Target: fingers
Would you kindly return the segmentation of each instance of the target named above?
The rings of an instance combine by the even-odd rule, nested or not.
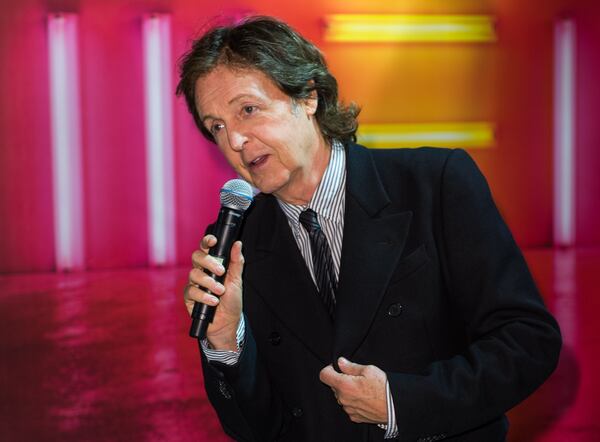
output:
[[[224,295],[225,287],[220,283],[215,280],[209,275],[199,268],[193,268],[189,274],[189,282],[184,291],[184,301],[189,314],[191,314],[194,306],[194,302],[198,302],[213,306],[215,306],[219,304],[218,296]],[[218,271],[220,269],[214,269]]]
[[[223,294],[225,290],[225,287],[203,271],[197,268],[195,268],[190,271],[189,278],[189,283],[199,289],[203,288],[219,296]]]
[[[354,376],[363,376],[367,366],[351,362],[343,357],[339,357],[338,360],[338,365],[343,374]]]
[[[209,255],[205,252],[201,250],[195,250],[192,255],[192,263],[194,268],[201,269],[205,269],[209,272],[219,276],[225,274],[225,269],[218,259]]]
[[[227,274],[223,283],[216,281],[214,275],[220,276],[224,275],[226,271],[221,262],[216,258],[208,254],[210,249],[216,245],[217,239],[212,235],[207,235],[201,240],[200,249],[192,253],[192,260],[193,268],[189,274],[189,283],[184,290],[184,299],[187,310],[191,314],[194,306],[194,302],[198,302],[212,306],[216,306],[222,301],[218,298],[226,293],[240,293],[242,285],[242,275],[244,263],[244,259],[241,251],[242,245],[240,241],[236,241],[233,245],[228,266]]]
[[[215,246],[217,242],[217,238],[213,235],[209,234],[209,235],[204,236],[201,242],[200,246],[200,250],[207,254],[208,254],[209,249]]]
[[[334,388],[331,389],[336,399],[337,403],[341,406],[344,411],[349,417],[352,422],[358,423],[371,422],[362,414],[364,414],[362,410],[356,407],[355,401],[340,392]]]
[[[356,364],[342,357],[337,360],[342,373],[337,372],[331,364],[322,369],[319,377],[322,382],[331,387],[337,402],[353,422],[374,423],[385,422],[387,418],[386,377],[385,372],[373,365]]]
[[[189,311],[189,306],[193,307],[194,302],[198,302],[209,305],[214,306],[219,305],[219,298],[213,294],[206,291],[192,284],[188,284],[184,291],[184,299]]]
[[[207,269],[208,271],[221,276],[225,270],[218,259],[208,255],[209,249],[213,247],[217,244],[217,238],[213,235],[207,235],[201,240],[200,249],[195,251],[192,255],[192,261],[193,267],[201,269]]]
[[[342,374],[336,372],[331,364],[321,370],[319,374],[319,379],[325,384],[331,387],[335,391],[340,383]]]
[[[349,376],[363,376],[368,369],[369,366],[354,363],[342,357],[338,358],[338,364],[342,372],[338,373],[331,364],[324,368],[320,373],[320,380],[328,386],[338,388],[342,385],[340,383],[348,382],[350,380]]]

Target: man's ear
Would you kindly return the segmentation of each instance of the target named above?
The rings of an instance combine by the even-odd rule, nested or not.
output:
[[[301,100],[303,106],[307,115],[312,116],[315,114],[318,106],[318,94],[316,89],[313,89],[311,92],[309,97]],[[314,85],[314,80],[310,80],[309,83],[312,88]]]

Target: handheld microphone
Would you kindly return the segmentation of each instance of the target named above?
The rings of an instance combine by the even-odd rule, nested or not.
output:
[[[220,198],[221,206],[217,220],[212,233],[218,240],[216,245],[209,250],[209,254],[219,260],[225,269],[225,274],[219,276],[205,270],[204,271],[218,282],[223,283],[227,270],[232,245],[238,237],[244,214],[252,202],[253,195],[251,186],[246,182],[240,179],[234,179],[225,183],[220,191]],[[216,307],[197,302],[195,302],[192,314],[192,323],[189,334],[192,338],[205,339],[207,329],[214,317]],[[211,292],[205,289],[210,294]]]

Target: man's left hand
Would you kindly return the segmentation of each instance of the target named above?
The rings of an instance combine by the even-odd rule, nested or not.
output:
[[[331,364],[322,369],[319,376],[321,381],[331,387],[338,402],[354,423],[387,423],[387,406],[386,387],[387,377],[384,371],[373,365],[364,365],[353,363],[344,358],[338,358],[338,364],[342,373],[338,373]]]

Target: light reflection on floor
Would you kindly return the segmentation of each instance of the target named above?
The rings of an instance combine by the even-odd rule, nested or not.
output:
[[[197,345],[187,335],[189,319],[180,300],[188,269],[139,270],[69,274],[28,274],[0,276],[0,441],[54,440],[69,441],[142,440],[147,441],[228,441],[203,393]],[[526,251],[525,255],[549,307],[560,323],[564,341],[559,367],[549,381],[531,397],[510,412],[510,441],[570,442],[600,440],[600,382],[597,378],[600,371],[600,299],[596,292],[600,284],[600,250],[556,251],[546,249]]]

